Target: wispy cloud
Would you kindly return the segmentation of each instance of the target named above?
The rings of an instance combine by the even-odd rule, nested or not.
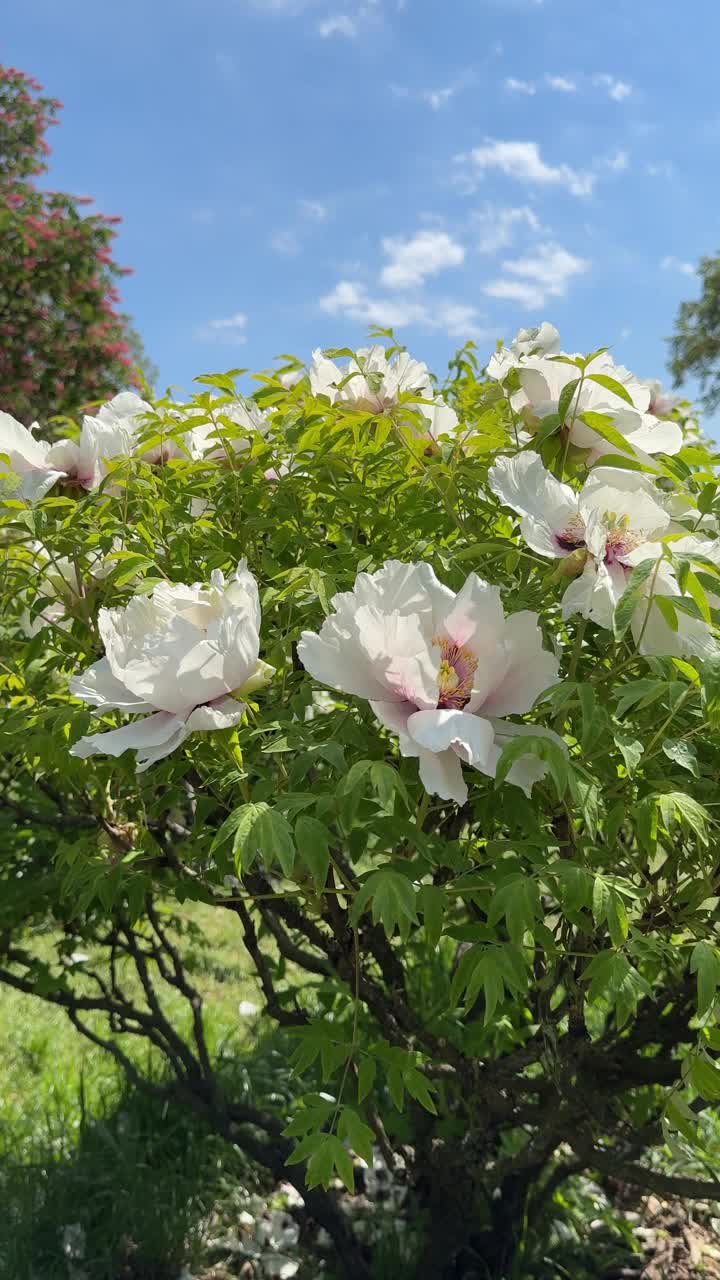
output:
[[[688,276],[693,276],[697,273],[695,265],[688,261],[679,259],[671,255],[663,257],[660,263],[661,270],[671,271]]]
[[[477,233],[476,249],[482,254],[492,254],[511,245],[518,230],[524,228],[536,234],[543,230],[536,213],[528,206],[502,207],[487,203],[483,209],[476,212],[471,219],[471,229]]]
[[[317,30],[320,36],[324,38],[339,36],[353,39],[357,37],[359,28],[357,20],[349,15],[345,14],[336,14],[323,19],[318,23]]]
[[[367,325],[395,328],[419,327],[427,331],[443,331],[451,337],[474,337],[477,341],[491,335],[478,325],[477,308],[452,301],[426,302],[421,300],[392,297],[372,297],[364,284],[351,281],[340,281],[331,292],[320,299],[320,307],[326,314],[343,316]]]
[[[396,84],[390,86],[391,92],[396,98],[422,102],[436,112],[448,106],[455,96],[473,86],[477,80],[476,73],[469,71],[459,76],[445,87],[416,89]]]
[[[557,165],[548,164],[543,160],[537,143],[487,140],[485,144],[465,154],[455,157],[456,173],[459,181],[470,191],[474,190],[487,171],[496,171],[516,180],[536,185],[554,185],[563,187],[576,196],[588,196],[592,192],[596,175],[579,171],[564,163]]]
[[[536,85],[532,82],[511,77],[507,77],[504,82],[504,86],[507,91],[532,96],[536,94]]]
[[[629,84],[607,73],[598,73],[593,76],[593,83],[598,87],[604,88],[611,99],[617,102],[621,102],[633,94],[633,87]]]
[[[381,271],[381,283],[389,288],[396,289],[414,288],[423,284],[426,278],[436,275],[442,271],[462,264],[465,257],[465,249],[445,231],[425,230],[408,239],[385,238],[382,242],[383,253],[391,260]]]
[[[541,310],[548,298],[565,298],[571,280],[589,269],[589,261],[577,257],[556,243],[547,243],[539,246],[533,254],[521,258],[505,260],[500,265],[504,275],[483,286],[483,292],[490,297],[515,302],[530,310]]]
[[[300,251],[300,243],[297,234],[291,230],[279,230],[271,234],[269,242],[271,248],[275,253],[286,256],[296,256]]]
[[[326,222],[329,216],[329,211],[327,206],[319,200],[301,199],[298,203],[302,217],[309,221],[319,223]]]
[[[630,158],[628,152],[619,148],[608,156],[602,162],[606,168],[612,172],[624,172],[630,168]]]
[[[567,77],[550,75],[545,75],[545,82],[548,87],[555,92],[568,93],[573,93],[577,92],[577,85],[575,81]]]
[[[648,176],[671,180],[675,175],[675,169],[671,162],[668,161],[648,162],[645,167],[645,171]]]
[[[210,341],[230,345],[242,345],[248,340],[244,331],[247,325],[247,315],[241,312],[237,312],[228,317],[210,320],[206,324],[195,331],[195,340]]]

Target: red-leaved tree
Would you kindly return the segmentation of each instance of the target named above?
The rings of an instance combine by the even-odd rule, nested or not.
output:
[[[130,271],[115,264],[110,247],[119,218],[86,211],[90,198],[37,189],[36,178],[46,170],[50,148],[45,137],[48,127],[58,123],[59,100],[43,95],[41,84],[21,71],[0,65],[0,407],[25,423],[57,414],[72,414],[89,401],[105,397],[134,381],[134,368],[142,359],[140,341],[119,309],[116,279]]]

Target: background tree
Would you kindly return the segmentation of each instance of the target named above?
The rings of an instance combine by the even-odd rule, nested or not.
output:
[[[670,339],[670,356],[669,367],[676,387],[681,386],[689,375],[699,378],[702,394],[702,402],[709,412],[720,406],[720,257],[702,257],[698,269],[702,289],[700,299],[681,303],[677,316],[675,332]]]
[[[38,189],[35,179],[46,170],[49,147],[45,134],[50,126],[58,123],[59,100],[44,95],[40,84],[20,70],[0,66],[0,406],[25,424],[55,414],[73,414],[90,401],[102,399],[134,381],[141,346],[126,317],[116,309],[120,299],[115,280],[130,271],[115,264],[110,247],[119,218],[85,211],[89,198]]]
[[[338,1204],[336,1174],[351,1187],[352,1151],[404,1163],[409,1221],[431,1226],[414,1269],[404,1273],[425,1280],[532,1275],[565,1182],[582,1169],[664,1195],[720,1200],[717,1155],[705,1112],[720,1103],[720,849],[716,813],[720,761],[720,659],[715,638],[720,544],[712,534],[720,510],[711,454],[676,423],[655,423],[627,408],[628,389],[608,375],[608,360],[549,356],[544,373],[570,379],[536,439],[549,475],[522,492],[560,495],[559,535],[521,526],[498,497],[498,469],[542,461],[518,443],[516,367],[506,396],[479,375],[472,350],[458,355],[450,394],[459,432],[429,386],[389,394],[376,358],[364,379],[320,366],[326,389],[261,375],[255,404],[235,396],[231,375],[200,378],[205,388],[186,408],[161,403],[150,417],[125,425],[137,432],[134,456],[118,452],[91,490],[62,490],[28,505],[14,498],[1,518],[6,547],[0,730],[0,983],[64,1010],[79,1033],[104,1048],[138,1088],[193,1109],[209,1128],[303,1194],[307,1218],[323,1225],[333,1241],[339,1272],[355,1280],[383,1274],[378,1256]],[[557,643],[561,674],[495,764],[497,778],[466,768],[467,795],[458,802],[421,785],[417,761],[399,751],[397,732],[381,726],[365,694],[330,692],[309,676],[306,633],[319,631],[337,593],[347,604],[358,574],[420,559],[459,591],[471,569],[501,588],[506,617],[540,619],[545,644],[521,649],[529,663]],[[261,655],[276,671],[231,728],[194,734],[144,773],[132,758],[69,754],[89,728],[122,726],[123,744],[157,745],[172,719],[146,682],[142,698],[115,684],[111,705],[153,712],[129,725],[124,711],[94,714],[71,695],[67,681],[103,657],[99,606],[121,611],[133,595],[232,574],[242,556],[255,574],[262,596]],[[237,1081],[214,1041],[173,904],[195,899],[234,923],[296,1072],[295,1105],[259,1080]],[[602,432],[626,465],[609,511],[632,490],[656,530],[663,501],[673,530],[644,547],[633,572],[616,568],[625,552],[638,550],[631,510],[612,519],[603,561],[584,542],[588,449],[572,443],[573,432]],[[562,614],[579,569],[592,585],[609,564],[626,589],[605,621]],[[622,427],[635,420],[655,438],[651,466],[628,455]],[[532,743],[537,780],[530,794],[502,778]],[[616,395],[616,416],[579,409],[579,394]],[[154,630],[158,675],[182,668]],[[463,696],[447,660],[437,668],[444,699]],[[363,674],[362,657],[347,626],[341,657]],[[201,623],[223,592],[222,577],[197,613]],[[659,1144],[672,1143],[673,1166],[658,1164]],[[235,674],[226,687],[244,698],[248,684]],[[646,406],[650,388],[631,379],[631,390]],[[165,1072],[147,1073],[147,1045]],[[429,418],[445,433],[438,444],[427,435]],[[133,631],[129,655],[137,654],[144,622]],[[216,644],[229,643],[232,627],[217,628]],[[480,684],[503,665],[477,669]]]

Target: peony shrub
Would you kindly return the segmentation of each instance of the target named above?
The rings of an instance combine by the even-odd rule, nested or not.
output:
[[[458,353],[443,387],[387,335],[388,346],[325,352],[257,376],[253,397],[239,395],[232,375],[207,375],[188,404],[122,393],[58,442],[1,414],[3,574],[0,981],[64,1008],[79,1032],[108,1051],[139,1086],[175,1094],[275,1176],[293,1182],[349,1278],[377,1275],[377,1257],[343,1210],[337,1186],[353,1191],[357,1162],[403,1168],[408,1210],[431,1225],[413,1275],[507,1275],[542,1245],[563,1182],[581,1170],[665,1193],[720,1200],[720,1185],[701,1171],[716,1158],[704,1112],[720,1098],[717,800],[720,710],[718,486],[712,452],[687,410],[600,352],[568,355],[548,322],[480,363],[471,344]],[[294,1106],[233,1089],[214,1055],[209,1019],[185,964],[172,907],[190,898],[232,914],[270,1014],[285,1035],[299,1086]],[[148,1041],[165,1066],[163,1086],[141,1075],[133,1045]],[[168,992],[187,1001],[187,1024],[179,1028],[164,1008]],[[55,960],[40,959],[32,938],[51,925]]]

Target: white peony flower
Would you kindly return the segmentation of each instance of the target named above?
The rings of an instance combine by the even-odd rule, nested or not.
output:
[[[543,355],[551,355],[560,353],[560,338],[558,330],[547,321],[543,321],[539,327],[520,329],[511,343],[511,351],[517,356],[526,356],[530,354]]]
[[[655,597],[664,596],[671,600],[682,595],[673,564],[666,559],[660,559],[664,547],[660,544],[647,544],[633,553],[631,560],[634,564],[650,559],[660,560],[656,570],[645,583],[645,597],[632,616],[631,629],[641,654],[657,656],[696,657],[702,660],[720,655],[720,647],[711,627],[701,619],[690,615],[678,607],[675,611],[677,630],[672,628],[655,602]],[[691,535],[673,539],[669,545],[673,556],[679,555],[691,557],[700,556],[711,561],[720,568],[720,540]],[[708,593],[708,602],[713,609],[720,608],[720,598]]]
[[[650,412],[651,388],[623,366],[615,364],[607,352],[601,352],[587,367],[581,388],[572,395],[565,409],[564,422],[571,444],[588,451],[588,464],[618,450],[581,418],[585,412],[607,415],[613,429],[624,438],[628,452],[649,463],[655,453],[676,454],[681,447],[683,438],[680,425],[673,421],[661,421]],[[511,370],[515,369],[520,386],[511,396],[512,407],[530,430],[537,428],[545,418],[559,413],[561,395],[567,386],[581,377],[581,371],[574,365],[547,355],[534,355],[504,349],[490,359],[487,371],[491,378],[503,382]],[[630,404],[610,388],[592,380],[596,376],[611,379],[622,386],[630,399]]]
[[[645,557],[641,553],[634,559],[632,553],[666,532],[671,519],[645,477],[619,468],[596,468],[579,493],[556,479],[544,466],[539,455],[528,451],[511,458],[501,457],[489,471],[488,483],[501,502],[522,515],[521,532],[527,544],[539,554],[551,558],[573,557],[583,572],[568,587],[563,598],[563,617],[578,613],[604,627],[611,628],[616,604],[624,592],[633,565]]]
[[[356,357],[342,369],[318,349],[314,351],[309,374],[312,394],[326,396],[333,403],[339,403],[351,409],[372,414],[381,414],[399,402],[400,393],[411,393],[430,403],[416,405],[417,410],[428,423],[428,430],[433,439],[455,431],[458,421],[454,411],[437,392],[432,383],[426,365],[415,360],[406,352],[399,352],[388,361],[384,347],[377,345],[371,348],[358,350]]]
[[[186,413],[186,421],[191,423],[194,416],[202,419],[199,425],[190,428],[187,438],[189,452],[193,458],[208,460],[227,460],[229,451],[235,454],[250,450],[253,435],[266,436],[269,424],[269,416],[253,401],[238,397],[231,402],[219,402],[217,406],[211,405],[210,414],[203,410],[192,407]],[[231,434],[227,425],[228,421],[236,425],[240,431]]]
[[[558,661],[543,649],[537,614],[524,611],[505,619],[498,589],[471,574],[458,594],[441,584],[427,563],[404,564],[393,559],[373,574],[359,573],[353,591],[334,596],[333,611],[317,634],[305,631],[298,646],[299,657],[310,674],[330,687],[368,699],[377,719],[399,736],[401,754],[419,759],[420,777],[428,792],[462,803],[468,798],[460,761],[493,777],[505,738],[529,732],[547,737],[547,730],[514,724],[499,717],[528,712],[538,694],[558,679]],[[514,764],[508,779],[529,793],[534,781],[545,773],[543,764],[530,756]]]
[[[48,458],[50,446],[47,442],[37,439],[33,433],[38,426],[36,422],[30,430],[5,412],[0,412],[0,453],[8,457],[10,471],[16,480],[6,491],[8,496],[18,496],[30,501],[38,500],[45,496],[59,480],[63,479],[65,474],[62,468],[52,465]],[[0,462],[0,470],[6,474],[4,463]]]
[[[650,394],[649,412],[659,419],[670,418],[676,407],[682,403],[682,397],[672,395],[664,391],[662,384],[659,380],[652,379],[647,381]]]
[[[83,587],[100,582],[112,571],[113,563],[98,550],[89,558],[84,575],[86,582],[81,586],[76,562],[67,557],[52,557],[44,545],[34,541],[29,548],[36,558],[33,575],[36,598],[41,597],[48,601],[45,607],[32,617],[28,609],[21,615],[20,624],[27,637],[32,638],[47,625],[53,624],[64,629],[70,628],[71,620],[67,615],[67,606],[75,603],[83,597]],[[112,551],[121,549],[121,541],[117,537],[113,542]]]
[[[75,697],[101,708],[152,713],[117,729],[82,738],[72,749],[72,754],[83,757],[99,753],[117,756],[129,749],[137,751],[140,771],[172,752],[192,732],[229,728],[241,719],[245,705],[237,699],[266,683],[273,670],[259,659],[260,609],[256,582],[243,561],[227,584],[221,572],[213,571],[210,586],[163,583],[156,586],[151,597],[136,596],[123,608],[99,610],[99,628],[107,655],[68,684]]]

